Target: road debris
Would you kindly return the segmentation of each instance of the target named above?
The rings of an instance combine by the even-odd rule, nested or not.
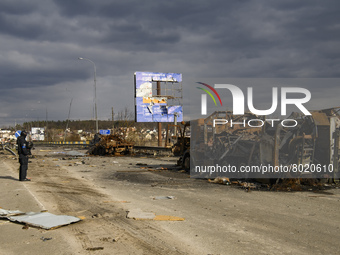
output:
[[[24,212],[17,210],[7,210],[0,208],[0,218],[6,218],[10,216],[20,215],[25,214]]]
[[[64,215],[56,215],[46,212],[29,212],[25,213],[20,211],[12,211],[8,210],[0,209],[0,218],[5,218],[13,222],[16,222],[26,224],[26,226],[31,226],[40,228],[48,230],[53,229],[76,222],[81,221],[81,219],[77,217]]]
[[[54,239],[51,237],[49,238],[41,237],[40,239],[44,242],[50,240]]]
[[[88,248],[85,250],[92,251],[102,250],[105,248],[103,247],[90,247],[92,248]]]
[[[154,219],[152,220],[159,221],[184,221],[185,219],[181,217],[174,216],[162,215],[156,215]]]
[[[285,179],[287,178],[275,179],[274,183],[269,182],[264,184],[265,179],[263,180],[259,179],[255,180],[256,179],[242,180],[234,180],[230,181],[229,178],[226,178],[219,177],[214,179],[208,179],[208,182],[213,183],[219,184],[228,185],[241,188],[247,191],[253,190],[270,191],[318,191],[332,188],[337,185],[330,185],[322,181],[322,180],[306,178],[295,178]]]
[[[238,181],[230,181],[230,179],[229,178],[219,177],[217,178],[213,179],[215,180],[208,179],[208,182],[213,183],[225,185],[229,185],[238,186],[245,189],[246,191],[253,190],[258,190],[263,187],[267,189],[265,190],[269,190],[271,186],[259,183],[253,183],[253,182],[237,180]]]
[[[148,212],[144,212],[140,209],[134,209],[127,212],[127,218],[137,220],[145,220],[164,221],[184,221],[185,219],[181,217],[166,215],[157,215],[154,213]]]
[[[229,178],[222,177],[218,177],[213,180],[209,179],[208,178],[208,182],[215,183],[219,184],[230,185],[231,183],[229,179]]]
[[[102,217],[102,215],[98,213],[97,213],[93,215],[92,214],[92,218],[97,218]]]
[[[27,224],[26,224],[21,228],[25,230],[29,229],[29,225]]]
[[[177,197],[173,196],[156,196],[158,197],[153,197],[153,200],[163,200],[174,199]]]
[[[99,239],[102,241],[105,242],[117,242],[118,240],[118,238],[106,237],[104,237]]]
[[[155,217],[155,213],[145,212],[144,212],[140,209],[133,209],[127,212],[127,218],[131,219],[140,220],[153,220]]]
[[[147,166],[147,164],[145,163],[136,163],[137,166]]]
[[[96,155],[117,155],[115,156],[131,154],[133,151],[133,144],[128,142],[121,136],[117,134],[113,134],[115,135],[96,135],[92,142],[91,143],[91,147],[87,152],[87,154]]]
[[[313,191],[322,190],[332,187],[327,184],[328,183],[323,183],[322,180],[314,179],[294,178],[290,179],[281,179],[277,181],[273,186],[272,184],[271,190],[276,191]]]

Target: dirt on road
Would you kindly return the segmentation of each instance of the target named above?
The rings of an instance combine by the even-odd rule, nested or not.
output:
[[[62,148],[36,148],[33,153],[36,157],[31,159],[28,176],[33,180],[23,184],[35,198],[41,210],[47,210],[52,213],[76,216],[82,218],[80,222],[56,229],[42,232],[41,234],[53,233],[62,237],[46,241],[46,245],[58,247],[60,254],[340,254],[340,222],[339,218],[340,200],[340,190],[336,188],[315,191],[299,192],[246,191],[240,188],[210,183],[205,180],[191,179],[189,175],[175,165],[177,158],[172,157],[142,156],[116,157],[84,156],[78,157]],[[175,217],[163,221],[151,220],[137,220],[126,217],[129,211],[135,211]],[[13,156],[1,155],[3,165],[13,176],[12,184],[16,183],[18,163]],[[178,222],[170,219],[185,219]],[[31,229],[21,231],[37,231]],[[26,243],[22,249],[28,247]]]

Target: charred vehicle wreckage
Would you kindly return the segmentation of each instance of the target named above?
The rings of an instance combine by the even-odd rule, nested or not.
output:
[[[123,136],[117,134],[109,135],[102,135],[96,134],[94,138],[91,142],[89,150],[88,149],[87,154],[96,155],[113,155],[117,156],[121,155],[125,155],[133,153],[133,149],[134,147],[133,143],[127,142],[124,138]]]
[[[250,174],[250,178],[276,178],[278,176],[269,172],[267,167],[278,168],[283,174],[279,178],[318,178],[337,179],[339,155],[339,138],[340,116],[338,112],[340,108],[332,108],[316,111],[311,111],[312,115],[306,116],[294,113],[282,123],[278,120],[267,120],[251,113],[236,116],[224,111],[215,112],[207,118],[195,120],[185,124],[184,127],[191,126],[191,134],[190,143],[184,142],[184,138],[179,138],[174,150],[182,153],[178,163],[187,170],[191,169],[191,174],[197,174],[197,167],[208,166],[216,168],[221,166],[228,167],[228,177],[237,178],[248,177],[248,173],[254,171],[231,171],[229,170],[241,169],[262,168],[262,172],[256,175]],[[204,178],[218,177],[218,172],[204,171]],[[289,167],[297,171],[281,171]]]

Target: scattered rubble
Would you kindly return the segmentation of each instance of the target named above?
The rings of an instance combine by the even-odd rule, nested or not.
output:
[[[52,238],[48,238],[42,237],[40,238],[43,242],[48,241],[54,239]]]
[[[103,247],[89,247],[91,248],[86,248],[86,250],[91,251],[103,250],[105,248]]]
[[[137,220],[145,220],[164,221],[184,221],[185,219],[181,217],[165,215],[157,215],[154,213],[149,212],[145,212],[140,209],[134,209],[127,212],[127,218]]]
[[[268,191],[316,191],[328,189],[339,186],[336,184],[329,184],[324,182],[325,180],[314,179],[308,178],[302,179],[304,178],[286,178],[276,179],[276,183],[270,183],[270,181],[266,179],[250,180],[244,181],[246,180],[235,180],[223,177],[218,177],[214,179],[208,179],[208,182],[217,184],[228,185],[241,188],[247,191],[253,190]],[[267,181],[269,183],[264,183]]]
[[[143,212],[142,210],[138,209],[134,209],[127,212],[127,218],[131,219],[140,220],[153,220],[155,217],[155,213],[147,212]]]
[[[323,183],[322,180],[314,179],[290,178],[292,179],[282,179],[278,180],[275,184],[271,186],[271,190],[274,191],[311,191],[322,190],[326,189],[330,187],[327,183]]]
[[[214,183],[222,184],[226,185],[230,185],[230,181],[229,178],[222,177],[218,177],[212,180],[210,179],[208,179],[209,182]]]
[[[136,163],[137,166],[147,166],[147,164],[145,163]]]
[[[105,155],[114,155],[116,156],[130,154],[133,152],[133,144],[128,142],[121,136],[117,134],[113,135],[96,135],[94,139],[91,143],[91,147],[87,152],[87,154],[104,156]]]
[[[163,200],[174,199],[177,197],[173,196],[157,196],[152,198],[154,199],[152,200]]]

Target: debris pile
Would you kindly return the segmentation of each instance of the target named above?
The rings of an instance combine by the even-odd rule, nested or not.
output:
[[[269,191],[280,191],[284,192],[295,191],[311,191],[316,192],[328,189],[334,187],[338,187],[338,184],[329,184],[321,180],[308,178],[284,178],[276,179],[274,183],[272,183],[267,179],[257,180],[258,181],[252,180],[235,180],[223,177],[218,177],[214,179],[208,179],[208,182],[217,184],[228,185],[239,188],[243,189],[248,192],[252,190]]]
[[[330,186],[330,185],[321,181],[322,180],[307,178],[293,178],[289,179],[281,179],[275,184],[271,186],[271,190],[276,191],[313,191],[324,190],[332,186]]]
[[[337,178],[340,155],[340,108],[331,108],[312,112],[308,117],[298,113],[292,113],[286,120],[265,119],[251,113],[246,113],[242,116],[236,116],[228,111],[221,111],[215,112],[207,118],[191,121],[191,142],[187,154],[183,155],[179,163],[187,170],[189,163],[198,166],[204,166],[206,170],[211,166],[230,166],[234,167],[225,177],[240,179],[241,178],[264,178],[268,179],[287,178]],[[219,177],[217,171],[196,171],[203,176],[196,175],[199,178],[214,178]],[[247,170],[250,176],[241,173],[238,169]],[[280,173],[279,177],[276,172]]]
[[[133,151],[133,144],[128,142],[121,136],[117,134],[113,134],[115,135],[96,135],[94,139],[91,143],[91,147],[87,152],[88,154],[95,155],[117,155],[115,156],[122,155],[131,154]]]
[[[140,220],[145,220],[164,221],[183,221],[186,219],[184,218],[175,216],[165,215],[156,215],[155,213],[151,212],[145,212],[138,208],[139,209],[132,209],[128,211],[127,212],[127,216],[125,216],[129,219]]]

